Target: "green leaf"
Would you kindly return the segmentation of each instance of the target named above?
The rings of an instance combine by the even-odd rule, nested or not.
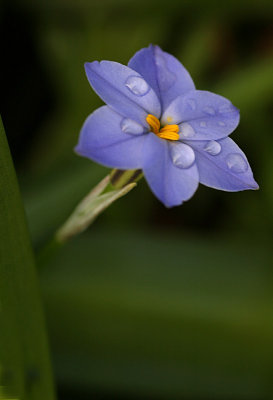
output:
[[[47,340],[39,290],[32,250],[26,224],[25,217],[16,177],[2,123],[0,118],[0,222],[0,327],[0,379],[1,398],[7,399],[11,397],[23,400],[54,400],[54,395],[49,358]]]

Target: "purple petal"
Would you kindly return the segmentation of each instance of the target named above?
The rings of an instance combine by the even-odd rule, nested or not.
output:
[[[86,74],[91,85],[95,91],[109,106],[122,115],[135,120],[147,126],[145,118],[150,113],[160,118],[161,108],[158,98],[149,84],[135,71],[128,67],[118,63],[109,61],[94,62],[85,64]]]
[[[117,113],[107,106],[103,106],[98,109],[87,118],[81,130],[79,142],[75,150],[79,154],[109,167],[125,169],[136,169],[142,167],[142,153],[143,145],[147,137],[145,128],[134,121],[124,117]]]
[[[172,207],[182,204],[182,202],[192,197],[198,186],[198,171],[195,163],[190,162],[191,152],[187,150],[188,146],[184,145],[185,147],[181,150],[182,152],[180,161],[184,158],[185,166],[190,166],[184,168],[183,164],[178,167],[174,165],[174,155],[168,141],[160,138],[153,134],[149,134],[143,148],[143,169],[144,175],[151,189],[157,198],[168,207]]]
[[[217,141],[187,141],[186,143],[190,145],[194,149],[201,183],[207,186],[218,189],[228,191],[238,191],[250,189],[258,189],[258,186],[254,179],[250,166],[245,155],[232,139],[228,138]]]
[[[219,95],[205,91],[195,90],[178,97],[173,101],[163,115],[161,120],[163,124],[180,124],[180,135],[181,139],[202,140],[220,139],[229,135],[237,126],[239,122],[239,110],[227,99]]]
[[[161,101],[163,110],[177,97],[182,94],[195,89],[194,84],[190,75],[183,65],[173,56],[163,51],[157,46],[150,45],[150,46],[139,51],[134,55],[128,63],[129,67],[141,74],[153,89]]]

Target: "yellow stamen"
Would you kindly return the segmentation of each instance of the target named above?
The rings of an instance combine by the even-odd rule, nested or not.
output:
[[[160,131],[157,135],[159,137],[163,139],[171,140],[174,141],[179,140],[179,134],[171,131],[167,131],[163,132]]]
[[[154,133],[159,137],[163,139],[172,140],[178,140],[179,138],[179,133],[178,135],[179,130],[179,126],[177,125],[166,125],[160,129],[160,123],[158,119],[154,116],[150,114],[146,117],[146,120],[150,126],[151,129],[153,133]]]
[[[177,125],[165,125],[164,127],[160,129],[160,133],[161,132],[169,131],[177,133],[179,132],[179,126]]]
[[[146,120],[150,126],[153,132],[156,134],[159,132],[160,127],[160,123],[158,119],[154,116],[150,114],[148,114],[148,117],[147,115]]]

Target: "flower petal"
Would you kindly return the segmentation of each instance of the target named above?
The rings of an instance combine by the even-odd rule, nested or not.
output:
[[[146,119],[147,114],[152,114],[159,118],[161,111],[160,103],[155,93],[149,84],[135,71],[128,67],[118,63],[109,61],[96,61],[91,63],[85,63],[86,74],[91,85],[95,91],[109,106],[122,115],[135,120],[147,126]]]
[[[195,163],[189,163],[189,159],[191,156],[191,148],[188,153],[188,146],[185,145],[181,151],[185,151],[185,158],[188,162],[189,168],[178,167],[174,165],[171,154],[172,150],[168,141],[159,138],[153,134],[149,134],[143,148],[143,169],[144,175],[152,191],[159,200],[164,203],[166,207],[171,207],[179,205],[184,201],[192,197],[198,186],[198,171]]]
[[[205,91],[195,90],[178,97],[173,101],[163,115],[161,120],[163,125],[169,123],[176,124],[180,124],[180,135],[181,139],[202,140],[220,139],[229,135],[237,126],[239,122],[239,110],[227,99],[219,95]]]
[[[245,155],[232,139],[227,138],[216,141],[186,141],[194,150],[200,178],[200,183],[213,188],[228,191],[238,191],[250,189],[258,189],[258,185],[254,179],[250,166]]]
[[[149,47],[140,50],[132,57],[128,64],[129,67],[141,74],[153,89],[161,101],[163,110],[177,97],[182,94],[195,89],[194,84],[190,75],[183,65],[173,56],[163,51],[157,46],[150,45]]]
[[[142,148],[147,136],[145,128],[138,124],[134,121],[124,117],[117,113],[107,106],[102,106],[90,115],[86,120],[81,130],[79,142],[75,150],[79,154],[109,167],[125,169],[136,169],[142,167]]]

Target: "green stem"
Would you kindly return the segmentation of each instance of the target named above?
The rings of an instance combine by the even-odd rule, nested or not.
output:
[[[105,210],[115,201],[129,192],[136,186],[136,182],[142,178],[143,174],[141,170],[123,170],[113,169],[109,175],[108,175],[91,190],[88,194],[77,206],[72,213],[64,223],[57,231],[55,235],[37,254],[37,263],[40,269],[45,266],[60,247],[66,242],[73,237],[87,229],[101,213]]]
[[[35,268],[34,258],[17,181],[2,122],[0,117],[0,201],[1,205],[0,210],[0,302],[0,390],[5,393],[0,395],[7,400],[9,396],[23,400],[53,400],[55,399],[45,324],[40,295],[39,285]]]
[[[119,198],[125,195],[136,186],[136,181],[140,179],[143,175],[141,170],[126,170],[124,171],[115,169],[107,176],[80,202],[67,220],[56,233],[54,240],[56,246],[56,243],[62,244],[74,236],[80,233],[89,227],[100,214]]]

